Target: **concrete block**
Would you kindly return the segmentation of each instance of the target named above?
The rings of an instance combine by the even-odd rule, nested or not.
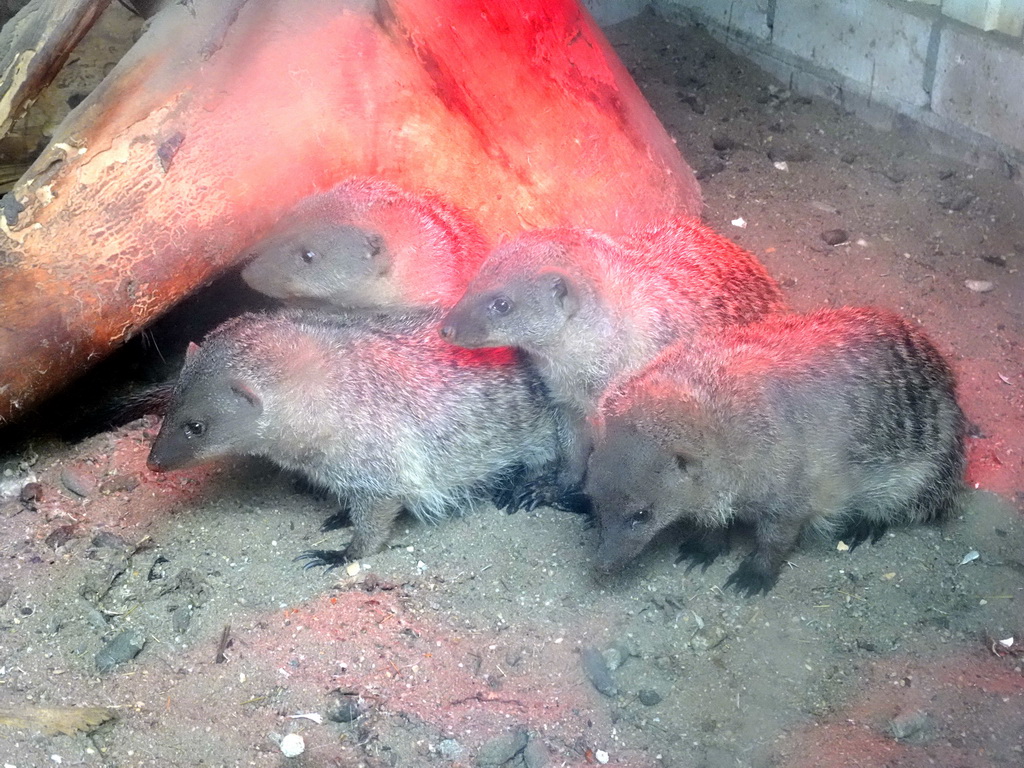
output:
[[[942,4],[942,14],[946,16],[985,31],[997,31],[1019,39],[1024,29],[1024,0],[945,0]]]
[[[930,98],[925,86],[927,52],[933,23],[925,7],[918,12],[906,4],[895,6],[883,0],[777,0],[775,13],[773,44],[795,56],[805,59],[817,66],[837,73],[858,86],[869,100],[877,99],[890,103],[919,107],[927,105]]]
[[[608,26],[637,16],[651,4],[650,0],[583,0],[582,4],[590,13],[600,26]]]
[[[982,35],[970,30],[948,26],[941,30],[933,89],[932,109],[937,114],[1020,151],[1024,151],[1024,89],[1024,50],[1018,45],[1007,45],[989,35]]]
[[[655,7],[658,12],[670,16],[675,9],[684,8],[689,10],[699,19],[723,30],[727,36],[737,35],[748,36],[757,40],[768,41],[772,35],[769,25],[770,0],[656,0]]]

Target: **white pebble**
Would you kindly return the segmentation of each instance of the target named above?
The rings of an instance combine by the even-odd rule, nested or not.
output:
[[[969,280],[971,279],[965,281],[965,286],[970,290],[974,292],[981,293],[992,291],[994,287],[993,283],[989,281],[979,280]]]
[[[295,757],[303,753],[305,748],[304,740],[302,736],[296,733],[290,733],[283,737],[280,743],[280,747],[282,754],[286,757]]]
[[[746,228],[747,222],[741,217],[731,221],[731,224],[739,228]]]
[[[602,750],[596,750],[594,754],[596,761],[600,764],[607,764],[609,761],[609,754]]]

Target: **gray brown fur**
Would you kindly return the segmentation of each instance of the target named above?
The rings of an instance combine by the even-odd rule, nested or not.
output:
[[[728,325],[750,322],[786,306],[778,286],[754,256],[710,229],[691,219],[679,219],[640,231],[620,242],[592,231],[572,228],[541,230],[527,234],[494,250],[486,259],[464,296],[443,320],[442,334],[451,342],[466,347],[514,345],[530,354],[557,401],[574,414],[578,422],[589,415],[611,378],[638,369],[652,360],[667,344],[680,339],[689,340]],[[580,427],[575,458],[575,475],[582,476],[587,449],[586,430]]]
[[[394,519],[404,507],[423,520],[434,520],[488,495],[492,483],[521,468],[538,475],[548,470],[557,457],[557,415],[549,405],[543,384],[513,350],[462,350],[444,343],[436,333],[439,312],[324,314],[294,311],[267,315],[247,314],[216,328],[187,359],[148,461],[152,470],[167,471],[228,455],[262,456],[334,492],[348,508],[356,531],[342,559],[358,558],[379,551],[387,541]]]
[[[250,248],[251,260],[241,274],[248,284],[256,290],[292,304],[328,308],[403,308],[432,305],[451,306],[459,297],[487,251],[482,236],[466,216],[433,194],[414,194],[386,181],[372,178],[352,178],[327,191],[304,198],[263,239]]]
[[[775,315],[753,325],[728,329],[697,346],[674,345],[642,371],[613,384],[601,405],[598,443],[590,459],[587,486],[600,521],[599,569],[611,573],[633,559],[657,534],[676,522],[687,525],[695,536],[683,544],[682,554],[705,567],[727,548],[726,527],[736,522],[753,526],[755,548],[727,582],[748,595],[769,591],[804,528],[813,527],[841,536],[854,546],[869,537],[877,540],[888,526],[942,519],[958,506],[965,467],[965,420],[956,400],[953,373],[923,332],[895,314],[875,309],[844,308],[803,315]]]

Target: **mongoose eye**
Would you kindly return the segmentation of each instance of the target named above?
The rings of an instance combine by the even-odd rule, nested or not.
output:
[[[300,255],[304,263],[310,264],[317,259],[319,255],[316,251],[309,249],[303,249]]]
[[[632,515],[629,520],[629,525],[631,529],[648,524],[652,518],[648,510],[640,510]]]
[[[192,421],[184,424],[182,428],[186,438],[190,439],[202,436],[206,432],[206,427],[205,423],[198,421]]]
[[[489,306],[489,309],[496,314],[501,315],[505,315],[511,310],[513,305],[511,301],[504,297],[498,297],[493,299]]]
[[[374,259],[379,256],[383,249],[383,242],[379,237],[373,236],[367,237],[367,242],[366,259]]]

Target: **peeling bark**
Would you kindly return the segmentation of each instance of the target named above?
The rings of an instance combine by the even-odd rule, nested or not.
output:
[[[60,71],[76,45],[89,30],[109,4],[110,0],[33,0],[0,30],[0,51],[6,51],[0,59],[0,137],[6,135],[12,125],[28,108],[42,89],[46,87]]]
[[[612,232],[676,211],[700,215],[700,194],[692,173],[592,20],[573,0],[514,0],[486,5],[467,0],[198,0],[167,5],[152,21],[148,31],[103,83],[62,123],[49,147],[19,182],[0,217],[0,423],[14,418],[69,381],[172,305],[244,258],[244,246],[263,234],[295,201],[351,175],[378,175],[413,190],[434,190],[468,212],[493,239],[541,225],[578,224]]]

